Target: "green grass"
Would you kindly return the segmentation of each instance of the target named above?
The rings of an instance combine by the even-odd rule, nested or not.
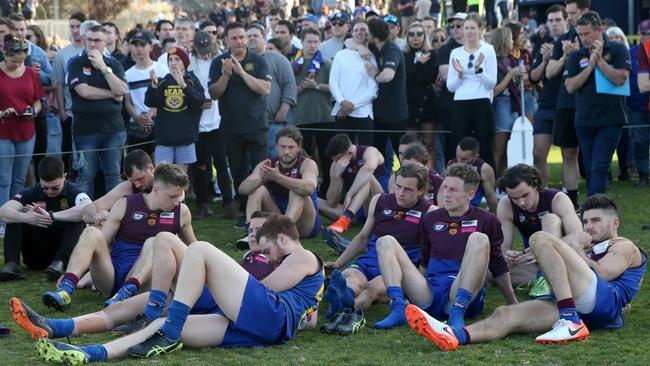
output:
[[[516,335],[493,343],[464,346],[458,352],[440,353],[425,339],[416,335],[407,327],[385,331],[364,328],[359,335],[345,337],[325,335],[315,330],[304,331],[288,344],[266,348],[230,350],[218,349],[186,350],[157,360],[139,361],[127,359],[118,361],[123,364],[210,365],[216,364],[237,365],[318,365],[322,364],[387,365],[455,364],[460,365],[495,364],[506,365],[546,365],[569,364],[612,365],[646,365],[650,359],[650,352],[646,335],[650,325],[650,290],[645,285],[633,303],[632,312],[626,316],[626,326],[620,330],[595,330],[589,340],[560,346],[539,345],[533,342],[535,335]],[[650,189],[634,189],[631,183],[616,182],[611,183],[610,194],[618,201],[623,223],[620,228],[620,234],[632,240],[649,252],[649,232],[640,231],[641,225],[650,222]],[[14,333],[10,338],[0,339],[0,365],[35,365],[42,364],[35,351],[35,343],[27,333],[14,324],[5,305],[0,312],[0,323],[11,328]],[[40,273],[28,271],[28,280],[0,284],[0,303],[7,304],[10,296],[18,296],[46,316],[58,317],[62,315],[45,308],[40,301],[40,292],[53,287]],[[199,239],[209,241],[236,258],[241,256],[232,243],[243,233],[231,227],[232,222],[214,217],[193,223]],[[73,307],[64,315],[73,316],[101,309],[103,300],[89,290],[80,290],[75,293]],[[304,241],[304,245],[326,260],[333,260],[336,254],[318,239]],[[559,150],[551,151],[551,187],[561,187]],[[483,317],[503,303],[503,299],[495,287],[490,287]],[[111,334],[73,336],[72,343],[83,344],[111,341]],[[383,318],[389,309],[386,305],[374,305],[367,314],[368,323],[372,323]],[[612,165],[613,175],[617,176],[617,163]],[[580,189],[584,197],[585,188],[583,184]]]

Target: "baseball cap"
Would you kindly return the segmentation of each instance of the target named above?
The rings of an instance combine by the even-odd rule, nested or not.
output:
[[[639,33],[650,32],[650,20],[645,20],[641,22],[640,22],[638,26],[638,29]]]
[[[453,15],[447,18],[448,21],[456,20],[460,20],[464,21],[467,17],[467,13],[462,12],[458,12]]]
[[[213,47],[213,43],[210,34],[204,31],[200,31],[195,34],[193,41],[193,46],[196,50],[199,55],[205,55],[213,52],[214,51]]]
[[[329,20],[330,22],[337,21],[343,21],[344,23],[348,23],[350,22],[350,18],[348,14],[345,12],[338,12],[331,15],[330,14]]]
[[[389,23],[393,23],[399,26],[400,24],[400,22],[397,16],[389,14],[383,17],[384,22]]]
[[[319,22],[317,17],[311,14],[307,14],[307,15],[300,19],[300,21],[309,21],[314,23],[318,25]]]
[[[151,33],[147,31],[142,30],[138,30],[131,35],[129,42],[131,44],[135,42],[141,42],[145,44],[152,44],[152,40]]]

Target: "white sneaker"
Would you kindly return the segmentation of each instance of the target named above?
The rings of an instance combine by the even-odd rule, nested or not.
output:
[[[589,332],[587,327],[581,320],[579,325],[565,319],[559,319],[550,331],[537,337],[535,341],[539,343],[549,344],[554,343],[566,343],[570,341],[578,341],[587,339],[589,336]]]
[[[431,316],[423,310],[416,306],[410,304],[406,307],[405,314],[406,318],[409,325],[414,331],[428,339],[440,349],[446,351],[457,350],[459,343],[451,328],[446,324],[439,321]]]

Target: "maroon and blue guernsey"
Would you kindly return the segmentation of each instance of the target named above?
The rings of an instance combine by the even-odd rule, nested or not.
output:
[[[430,169],[428,171],[429,185],[428,192],[425,197],[429,202],[437,206],[438,206],[437,196],[440,189],[442,185],[444,178],[434,170]]]
[[[421,253],[420,265],[426,268],[426,274],[427,278],[454,276],[458,274],[469,236],[476,231],[486,234],[490,241],[490,258],[488,267],[494,278],[498,278],[509,271],[506,263],[502,255],[501,245],[503,240],[501,225],[497,217],[488,211],[477,207],[470,206],[468,210],[460,217],[450,217],[446,209],[441,208],[424,215],[422,227],[424,231]]]
[[[341,176],[343,180],[345,188],[351,187],[357,174],[361,168],[365,163],[363,156],[368,146],[362,145],[357,145],[357,149],[355,158],[351,160],[347,167],[345,169]],[[380,182],[387,177],[386,170],[383,164],[379,164],[374,172],[374,175]]]
[[[284,167],[280,164],[278,156],[270,159],[272,165],[278,164],[280,173],[281,174],[288,177],[298,179],[302,178],[300,170],[303,162],[305,161],[305,156],[299,155],[293,165],[289,167]],[[289,198],[289,191],[290,190],[275,182],[268,182],[268,181],[263,184],[267,189],[271,195],[274,197]]]
[[[476,172],[477,171],[481,180],[481,182],[478,187],[474,197],[470,202],[471,205],[477,207],[480,205],[481,201],[484,196],[484,191],[482,183],[483,179],[481,175],[481,171],[482,167],[485,162],[481,158],[477,157],[474,162],[470,165],[476,168]],[[457,159],[453,159],[448,162],[447,166],[457,163]]]
[[[154,237],[161,232],[168,232],[176,234],[180,231],[180,205],[176,206],[172,211],[151,210],[146,206],[143,193],[140,193],[132,195],[126,196],[127,206],[115,239],[116,242],[143,245],[148,238]]]
[[[542,217],[547,214],[552,212],[552,203],[554,198],[560,191],[553,189],[545,189],[540,192],[537,207],[533,212],[524,211],[511,200],[512,216],[514,225],[519,231],[522,236],[525,248],[527,248],[530,236],[534,233],[542,230]]]
[[[420,227],[421,222],[424,215],[430,207],[430,203],[420,198],[412,208],[406,208],[399,206],[396,200],[395,194],[382,193],[377,200],[374,213],[375,224],[373,234],[374,239],[387,235],[391,235],[405,248],[419,247],[422,239],[422,233]],[[373,244],[375,240],[370,240]],[[371,250],[369,242],[369,252]],[[374,244],[372,250],[375,251]]]

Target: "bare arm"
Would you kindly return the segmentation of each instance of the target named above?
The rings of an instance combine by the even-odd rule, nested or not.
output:
[[[639,90],[642,93],[650,92],[650,73],[638,73],[637,77]]]
[[[316,189],[318,170],[316,163],[310,159],[305,159],[301,167],[301,179],[293,178],[282,175],[277,175],[274,180],[277,183],[293,192],[302,196],[310,196]]]
[[[362,229],[352,240],[349,245],[341,255],[335,261],[332,266],[334,268],[342,268],[344,267],[353,260],[365,250],[374,230],[375,224],[374,215],[370,213],[375,212],[376,203],[380,195],[378,194],[373,197],[369,205],[367,219]]]
[[[104,236],[105,240],[109,245],[113,242],[116,235],[120,227],[121,222],[125,214],[127,204],[126,203],[126,198],[122,197],[112,207],[108,218],[103,225],[101,230]]]
[[[260,172],[262,164],[266,164],[271,162],[267,159],[259,163],[258,164],[253,171],[240,185],[238,190],[240,194],[245,195],[249,195],[264,183],[264,180]]]
[[[512,250],[512,247],[514,235],[514,227],[512,213],[512,209],[509,197],[504,197],[499,201],[496,213],[497,217],[501,223],[501,227],[503,235],[503,241],[501,245],[502,252],[504,253],[504,257],[507,259],[505,255],[509,250]]]
[[[210,85],[208,89],[210,95],[213,100],[216,100],[222,97],[227,87],[228,83],[230,79],[230,76],[224,73],[219,78],[216,82]]]
[[[392,174],[389,178],[388,184],[389,192],[390,193],[394,193],[396,180],[395,174]]]
[[[265,286],[278,292],[281,292],[292,288],[300,282],[305,277],[313,274],[317,271],[318,265],[318,261],[314,254],[306,250],[301,250],[290,255],[284,259],[278,268],[265,278],[262,282]]]
[[[82,222],[82,213],[83,209],[91,203],[89,197],[88,200],[74,206],[65,210],[54,212],[53,215],[55,221],[74,222]]]
[[[642,261],[639,249],[630,241],[624,238],[619,238],[611,239],[611,245],[606,255],[597,262],[590,259],[586,256],[585,247],[591,246],[591,237],[587,234],[583,232],[577,232],[570,244],[572,248],[589,266],[596,271],[599,276],[606,281],[610,281],[619,277],[627,269],[633,267],[638,267]]]
[[[563,55],[560,59],[556,60],[551,59],[551,61],[550,59],[546,68],[545,75],[547,79],[552,79],[562,74],[567,56]]]
[[[590,62],[587,67],[580,72],[580,73],[575,76],[571,77],[567,77],[565,81],[565,86],[567,90],[570,94],[575,94],[586,82],[595,68],[595,64]]]
[[[246,72],[242,72],[240,75],[248,87],[254,92],[260,95],[264,96],[268,96],[271,91],[271,81],[256,78]]]
[[[111,93],[113,97],[125,96],[128,92],[128,87],[125,81],[121,80],[118,76],[113,73],[105,73],[104,76],[110,88]]]
[[[562,240],[566,242],[569,242],[575,233],[582,231],[582,224],[575,211],[573,204],[567,195],[561,192],[556,194],[552,202],[552,208],[553,212],[560,217],[562,223],[564,236]]]
[[[364,184],[366,184],[374,173],[374,172],[380,164],[384,164],[384,159],[380,152],[376,148],[372,147],[368,147],[364,153],[363,157],[364,163],[363,165],[355,177],[354,181],[346,195],[351,197],[355,195]]]
[[[375,80],[379,83],[387,83],[393,80],[396,71],[390,68],[384,68],[380,73],[375,76]]]
[[[496,213],[497,209],[497,202],[495,190],[496,185],[495,180],[496,182],[494,171],[489,164],[483,164],[481,170],[482,185],[489,209],[491,212]]]
[[[0,220],[5,223],[21,223],[25,221],[26,216],[26,212],[22,212],[24,207],[20,202],[14,200],[10,200],[0,207]]]
[[[499,277],[494,279],[495,282],[499,288],[499,289],[506,301],[508,305],[517,304],[517,300],[512,287],[511,277],[509,272]]]
[[[118,200],[123,197],[132,193],[132,183],[128,181],[123,181],[103,196],[92,203],[83,207],[82,214],[83,221],[90,224],[94,223],[98,223],[105,220],[107,216],[107,213],[116,202]]]
[[[618,86],[622,86],[626,81],[629,77],[630,70],[626,69],[617,69],[610,65],[601,57],[597,63],[598,68],[600,69],[607,78],[609,80],[614,84]]]
[[[511,69],[505,76],[501,81],[501,82],[496,85],[493,90],[495,96],[499,95],[507,88],[509,83],[511,82],[513,78],[513,73]]]
[[[185,204],[181,204],[180,212],[181,214],[181,225],[179,233],[179,236],[184,243],[188,245],[192,243],[198,241],[193,230],[191,213],[189,209]]]

